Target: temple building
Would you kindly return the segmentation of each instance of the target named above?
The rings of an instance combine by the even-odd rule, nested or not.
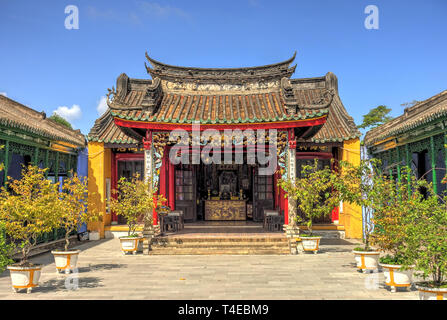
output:
[[[290,223],[290,212],[297,209],[276,184],[280,177],[299,177],[301,166],[319,158],[321,165],[330,165],[330,159],[346,160],[357,164],[360,160],[360,133],[340,100],[337,77],[330,71],[323,77],[291,79],[296,67],[291,65],[296,55],[283,62],[263,66],[239,68],[200,68],[173,66],[156,61],[147,55],[146,69],[152,79],[133,79],[123,73],[116,79],[116,88],[109,89],[107,97],[108,109],[95,123],[88,136],[89,158],[89,184],[90,200],[103,214],[103,219],[89,226],[104,238],[104,231],[126,222],[109,210],[108,202],[119,178],[128,177],[138,171],[142,177],[150,178],[157,191],[166,197],[170,209],[183,210],[185,222],[212,221],[250,221],[262,223],[265,210],[275,209],[283,216],[285,225]],[[360,208],[342,203],[339,208],[319,222],[322,229],[344,230],[346,238],[362,238],[362,218]],[[275,161],[275,168],[266,174],[268,165],[257,154],[262,151]],[[243,139],[236,142],[234,134],[227,142],[224,132],[243,132]],[[170,161],[170,153],[183,158],[181,163]],[[203,153],[222,160],[209,162]],[[159,222],[154,212],[154,225]],[[169,138],[177,133],[177,139]]]
[[[367,132],[364,141],[370,157],[380,159],[385,172],[397,179],[401,179],[401,167],[409,166],[417,178],[423,178],[433,183],[434,190],[439,193],[446,191],[446,185],[441,183],[446,174],[447,160],[447,154],[445,146],[447,145],[447,90],[405,109],[403,114],[386,123]]]

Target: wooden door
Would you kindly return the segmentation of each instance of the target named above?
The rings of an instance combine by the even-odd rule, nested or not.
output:
[[[270,210],[274,209],[274,191],[273,182],[274,180],[273,175],[258,175],[258,168],[254,168],[253,181],[253,186],[254,190],[253,197],[253,221],[263,221],[264,215],[264,209]]]
[[[176,188],[175,205],[176,210],[183,210],[184,216],[185,221],[197,221],[196,206],[196,176],[195,167],[191,165],[178,165],[175,170],[175,184]]]

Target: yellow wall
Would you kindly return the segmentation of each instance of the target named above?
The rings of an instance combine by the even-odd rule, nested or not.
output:
[[[103,143],[95,142],[89,142],[88,147],[88,187],[89,209],[93,209],[100,213],[100,221],[92,222],[88,224],[88,231],[99,231],[101,239],[104,237],[104,226],[110,225],[111,219],[111,215],[106,213],[106,178],[111,178],[111,149],[105,149]]]
[[[343,210],[344,211],[340,212],[339,221],[340,224],[345,226],[345,234],[346,238],[362,239],[362,211],[360,206],[353,204],[343,203]],[[359,165],[361,160],[360,153],[360,139],[346,140],[343,145],[342,160],[349,162],[355,165]]]

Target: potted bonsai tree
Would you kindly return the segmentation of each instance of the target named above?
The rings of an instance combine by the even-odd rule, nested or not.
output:
[[[313,221],[317,218],[330,214],[334,208],[338,205],[340,200],[338,191],[334,187],[334,178],[336,175],[329,167],[319,168],[318,160],[315,160],[313,165],[306,165],[302,167],[301,176],[294,181],[279,179],[279,185],[287,192],[288,196],[296,200],[298,208],[303,212],[306,218],[306,222],[308,233],[300,234],[301,241],[304,251],[317,253],[319,249],[319,245],[321,237],[313,234]],[[301,217],[296,217],[297,223],[301,221]]]
[[[87,178],[79,178],[76,173],[71,172],[71,176],[63,181],[62,190],[59,197],[58,226],[63,228],[65,231],[65,244],[63,250],[54,250],[52,251],[55,261],[57,272],[63,271],[67,274],[75,268],[76,268],[78,257],[80,250],[69,250],[70,240],[71,233],[76,230],[82,223],[86,223],[92,221],[97,220],[98,216],[95,214],[95,210],[91,207],[87,212],[86,208],[88,200],[87,191],[88,191],[87,182]]]
[[[363,211],[363,236],[364,246],[356,247],[353,251],[357,267],[360,271],[365,272],[368,270],[377,270],[380,252],[371,247],[371,235],[374,229],[374,213],[376,209],[380,209],[385,202],[383,200],[384,192],[383,188],[384,186],[383,181],[384,177],[379,169],[380,161],[373,159],[369,160],[362,160],[359,165],[354,165],[348,162],[340,161],[340,177],[336,181],[336,187],[340,194],[342,201],[358,205]]]
[[[438,195],[434,192],[431,182],[426,188],[428,194],[427,197],[418,203],[417,210],[413,210],[406,218],[406,227],[405,229],[407,245],[405,253],[410,258],[405,264],[415,264],[415,268],[418,272],[426,281],[415,283],[416,288],[419,290],[421,300],[432,299],[442,300],[447,299],[447,198],[446,194]]]
[[[142,181],[139,174],[135,173],[131,179],[126,179],[125,177],[121,177],[117,184],[117,190],[112,191],[117,194],[117,197],[111,199],[111,210],[115,212],[118,215],[125,217],[128,225],[128,235],[126,236],[120,237],[121,250],[125,255],[128,251],[134,254],[142,249],[143,236],[136,233],[139,221],[144,220],[146,225],[152,225],[153,220],[152,211],[157,205],[157,199],[160,203],[164,201],[163,197],[155,195],[155,191],[151,186],[151,181]]]
[[[52,230],[57,224],[57,206],[59,193],[57,189],[57,185],[46,179],[44,173],[46,169],[41,169],[36,166],[30,166],[22,170],[22,179],[10,181],[8,185],[11,191],[8,191],[4,186],[0,192],[0,220],[4,224],[6,233],[13,242],[19,244],[22,254],[21,260],[17,263],[7,266],[10,272],[13,290],[16,292],[20,289],[26,289],[29,294],[34,287],[38,286],[41,270],[41,265],[37,265],[32,263],[28,260],[30,251],[36,244],[37,238],[44,233]]]
[[[379,247],[381,251],[389,253],[379,259],[379,265],[384,269],[385,284],[391,288],[391,292],[396,292],[396,287],[405,287],[410,289],[412,285],[412,277],[414,265],[410,265],[410,258],[406,252],[408,246],[407,242],[406,225],[409,216],[416,211],[423,200],[423,195],[419,192],[422,182],[417,180],[412,174],[408,175],[411,169],[404,167],[401,173],[402,178],[395,181],[392,179],[384,179],[379,183],[382,183],[384,205],[376,209],[373,220],[375,225],[374,231],[371,235],[371,242],[375,245]]]

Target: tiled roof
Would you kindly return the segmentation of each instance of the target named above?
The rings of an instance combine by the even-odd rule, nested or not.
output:
[[[163,64],[147,57],[154,68],[147,71],[153,76],[154,80],[132,79],[121,73],[117,80],[117,89],[109,90],[108,100],[109,110],[95,124],[88,137],[89,141],[99,141],[109,143],[133,143],[142,138],[132,134],[131,129],[119,128],[112,119],[150,123],[187,124],[198,121],[202,124],[229,124],[271,123],[317,119],[323,117],[327,117],[326,123],[310,141],[319,143],[336,142],[359,137],[360,133],[338,97],[338,81],[334,74],[329,73],[322,77],[301,79],[289,79],[290,64],[295,57],[281,63],[261,67],[224,69],[209,69],[178,67]]]
[[[330,107],[329,114],[325,123],[322,127],[309,141],[316,143],[341,142],[352,139],[358,138],[362,135],[357,128],[352,117],[348,114],[341,101],[338,95],[335,95]]]
[[[366,146],[371,146],[378,142],[393,136],[404,133],[435,120],[447,116],[447,90],[446,90],[426,100],[422,101],[411,107],[405,109],[404,114],[401,115],[382,125],[372,129],[366,133],[364,141]]]
[[[128,120],[155,122],[182,123],[191,123],[194,121],[199,121],[204,124],[215,123],[225,124],[259,122],[269,122],[313,118],[323,116],[328,112],[327,105],[330,101],[329,98],[324,98],[325,100],[321,108],[309,110],[305,109],[300,110],[295,114],[288,114],[285,108],[280,92],[270,92],[261,94],[257,93],[249,94],[207,95],[177,94],[168,92],[164,96],[158,111],[154,113],[139,109],[135,110],[121,109],[112,110],[111,114],[115,117]],[[146,92],[140,92],[132,91],[124,98],[122,103],[132,107],[140,105]],[[305,104],[307,100],[314,99],[322,94],[323,90],[320,89],[300,91],[299,99]]]
[[[24,131],[52,141],[60,141],[69,143],[74,145],[77,147],[84,147],[86,140],[84,135],[78,130],[73,130],[46,117],[45,113],[36,111],[13,100],[7,97],[0,95],[0,124],[4,126],[12,129],[16,128]]]

